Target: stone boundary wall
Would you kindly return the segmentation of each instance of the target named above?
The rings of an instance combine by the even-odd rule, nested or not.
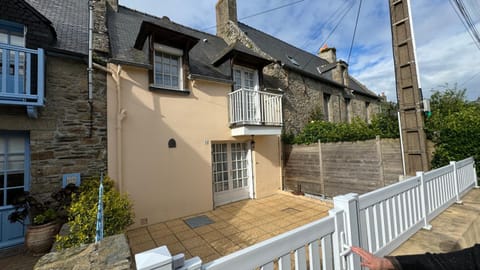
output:
[[[402,167],[401,152],[399,139],[381,139],[377,136],[377,139],[365,141],[329,143],[319,143],[308,145],[289,145],[284,148],[284,185],[286,189],[298,191],[330,197],[351,192],[362,194],[399,181],[399,178],[403,171]],[[430,142],[427,152],[432,153],[433,146]]]

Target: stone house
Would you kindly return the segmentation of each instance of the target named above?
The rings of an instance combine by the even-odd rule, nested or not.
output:
[[[53,191],[61,188],[64,180],[76,181],[78,175],[82,179],[98,175],[106,169],[107,126],[105,76],[104,72],[94,72],[93,93],[89,99],[87,75],[88,33],[88,0],[64,0],[60,1],[40,0],[0,0],[0,249],[24,242],[24,226],[8,222],[8,216],[11,211],[14,198],[25,190],[35,195],[46,198]],[[99,55],[108,48],[108,38],[97,36],[96,48]]]
[[[379,104],[384,99],[378,96],[348,74],[348,64],[341,60],[337,60],[335,48],[322,48],[317,56],[295,47],[283,41],[238,21],[237,17],[236,0],[219,0],[216,5],[217,35],[225,40],[229,44],[242,44],[272,62],[263,69],[266,91],[277,92],[279,88],[283,94],[283,108],[284,132],[296,134],[314,117],[322,116],[324,120],[335,122],[348,122],[354,117],[358,117],[369,122],[374,114],[379,111]]]
[[[111,49],[111,57],[107,63],[108,140],[108,174],[116,180],[121,191],[128,193],[133,201],[135,213],[135,227],[191,215],[210,210],[219,205],[243,199],[261,198],[272,194],[281,188],[281,145],[280,136],[282,128],[281,95],[260,91],[265,88],[262,69],[272,61],[256,53],[240,43],[229,45],[220,37],[196,30],[174,23],[166,17],[160,18],[113,4],[108,10],[107,17]]]

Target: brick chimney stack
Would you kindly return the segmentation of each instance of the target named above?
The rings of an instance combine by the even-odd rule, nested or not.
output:
[[[337,62],[336,53],[336,49],[334,48],[330,48],[326,45],[322,47],[318,53],[318,56],[326,61],[331,64],[336,63],[335,67],[332,71],[332,77],[335,81],[348,87],[349,85],[348,65],[345,61],[339,60]]]
[[[238,22],[237,15],[237,7],[236,0],[219,0],[216,5],[216,16],[217,32],[217,36],[224,38],[228,37],[227,36],[226,29],[227,24],[229,21],[235,24]]]

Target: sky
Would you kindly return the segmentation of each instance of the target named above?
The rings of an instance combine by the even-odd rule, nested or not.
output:
[[[363,0],[352,50],[348,61],[355,25],[360,0],[237,0],[237,15],[240,21],[309,52],[315,54],[324,43],[337,49],[337,58],[349,62],[349,73],[377,94],[384,93],[389,101],[397,101],[396,94],[388,0]],[[428,98],[434,90],[442,90],[447,87],[467,90],[467,99],[476,100],[480,95],[480,51],[452,7],[449,0],[412,0],[411,5],[417,52],[417,59],[420,75],[420,81],[424,97]],[[218,0],[120,0],[120,5],[160,17],[167,16],[174,22],[214,34],[215,30],[215,5]],[[480,28],[480,4],[475,0],[464,0],[467,6],[475,10],[472,16],[476,24]],[[294,4],[252,17],[248,16],[289,4]],[[340,20],[342,11],[348,10],[346,16]]]

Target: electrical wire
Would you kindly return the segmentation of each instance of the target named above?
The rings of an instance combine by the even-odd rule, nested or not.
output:
[[[467,31],[473,40],[478,49],[480,49],[480,35],[478,31],[474,22],[473,21],[469,12],[465,6],[463,0],[450,0],[449,2],[459,18],[462,22],[467,30]]]
[[[361,10],[363,0],[360,0],[360,1],[357,13],[354,30],[350,47],[348,57],[347,63],[350,63],[350,59],[354,43],[357,29],[358,24]]]
[[[354,2],[352,2],[352,5],[347,9],[344,12],[333,29],[330,32],[327,36],[325,40],[321,43],[321,45],[317,51],[321,51],[320,50],[326,43],[330,37],[336,30],[345,17],[353,7],[354,6]],[[312,54],[310,58],[307,62],[303,67],[304,69],[310,64],[313,59],[318,57]]]

